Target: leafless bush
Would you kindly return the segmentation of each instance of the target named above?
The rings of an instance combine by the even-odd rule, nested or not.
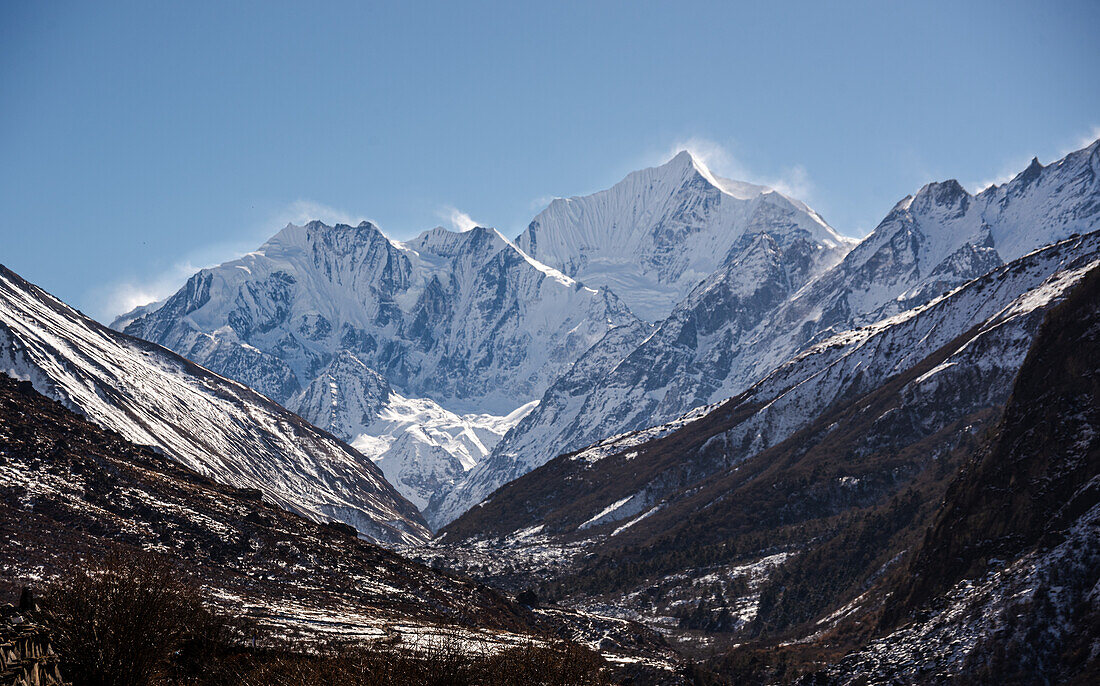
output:
[[[563,642],[545,646],[530,644],[495,652],[462,646],[458,640],[440,637],[412,650],[380,645],[330,647],[313,656],[288,655],[256,664],[242,679],[241,686],[317,686],[337,683],[352,686],[521,686],[600,686],[611,683],[604,673],[602,660],[593,652],[576,645]]]
[[[473,647],[445,634],[415,647],[375,643],[308,645],[284,644],[256,650],[240,639],[246,628],[217,615],[204,605],[202,590],[166,558],[131,550],[113,553],[96,561],[80,560],[49,585],[43,593],[41,619],[53,633],[64,676],[78,686],[324,686],[335,684],[354,686],[510,686],[515,685],[570,686],[601,686],[608,683],[602,660],[593,652],[569,642],[533,643],[500,650]]]
[[[216,629],[217,623],[203,606],[199,589],[168,561],[154,554],[128,550],[111,553],[99,560],[82,560],[75,563],[47,587],[42,602],[43,620],[52,630],[64,675],[76,684],[95,686],[141,686],[154,683],[168,671],[171,658],[190,642],[199,641]]]

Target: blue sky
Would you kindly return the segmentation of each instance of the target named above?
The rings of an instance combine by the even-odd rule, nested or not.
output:
[[[843,234],[862,236],[902,197],[928,181],[957,178],[971,189],[1021,170],[1035,154],[1045,163],[1100,136],[1100,2],[812,2],[277,3],[273,2],[3,3],[0,12],[0,261],[97,318],[107,318],[126,305],[171,292],[193,270],[255,247],[289,220],[370,218],[396,239],[469,217],[514,237],[551,197],[583,194],[610,186],[630,170],[658,163],[686,144],[705,154],[715,170],[728,176],[782,186],[810,203]]]

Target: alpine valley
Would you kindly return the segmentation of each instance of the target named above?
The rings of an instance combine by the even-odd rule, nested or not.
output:
[[[424,648],[426,637],[450,636],[487,654],[566,641],[612,683],[1097,683],[1100,679],[1100,153],[1099,141],[1044,167],[1037,159],[1010,180],[972,195],[954,180],[930,183],[898,202],[862,241],[843,236],[805,203],[768,187],[720,178],[688,151],[593,195],[554,200],[513,240],[485,226],[457,232],[435,227],[408,241],[393,240],[372,223],[287,225],[253,252],[192,275],[176,293],[102,325],[0,267],[0,453],[3,571],[9,587],[34,586],[62,572],[68,559],[115,549],[158,551],[198,576],[219,608],[253,618],[270,635]]]

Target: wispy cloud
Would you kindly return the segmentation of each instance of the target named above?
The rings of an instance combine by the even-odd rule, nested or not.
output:
[[[313,220],[319,220],[331,225],[336,224],[358,225],[365,217],[307,199],[300,199],[274,210],[251,226],[242,227],[236,238],[192,249],[184,257],[162,270],[151,275],[121,279],[107,284],[93,293],[91,299],[96,310],[91,313],[101,322],[109,323],[116,317],[140,306],[163,300],[179,290],[190,276],[201,270],[239,258],[257,247],[288,224],[302,225]]]
[[[993,185],[1001,185],[1009,181],[1026,168],[1030,164],[1031,156],[1019,155],[1006,164],[1002,164],[998,172],[980,181],[964,184],[972,193],[977,193]],[[1093,126],[1088,132],[1074,139],[1072,143],[1058,151],[1055,158],[1046,160],[1043,164],[1048,164],[1053,161],[1090,145],[1100,138],[1100,126]],[[1044,162],[1041,156],[1039,161]]]
[[[1100,126],[1093,126],[1090,131],[1078,138],[1070,149],[1060,151],[1063,157],[1071,152],[1077,151],[1090,145],[1100,138]]]
[[[676,142],[666,150],[661,161],[666,161],[680,151],[686,150],[718,176],[731,179],[770,187],[784,194],[800,200],[809,200],[813,193],[814,185],[805,167],[799,164],[784,169],[778,174],[763,174],[751,169],[739,160],[725,145],[703,137],[691,137]]]
[[[437,216],[450,223],[453,229],[459,231],[467,231],[482,224],[472,219],[470,215],[452,206],[445,206],[437,212]]]
[[[540,210],[544,209],[557,198],[557,196],[547,195],[542,195],[531,200],[529,204],[529,209],[534,210]]]
[[[772,187],[784,194],[800,200],[808,200],[814,192],[814,186],[807,170],[801,165],[796,165],[786,169],[780,177],[772,179],[765,178],[764,184]]]
[[[289,223],[300,225],[313,220],[318,220],[330,225],[339,224],[357,225],[361,222],[370,220],[360,215],[357,215],[326,205],[309,200],[300,199],[275,212],[268,225],[282,227]]]
[[[144,279],[130,279],[108,284],[94,294],[92,300],[98,304],[97,311],[93,313],[101,322],[109,324],[115,317],[127,313],[137,307],[159,301],[166,298],[178,290],[190,276],[199,271],[202,267],[186,260],[173,265],[163,272]]]
[[[972,194],[977,194],[993,185],[999,186],[1009,181],[1026,168],[1031,159],[1017,158],[1010,163],[1002,166],[1000,170],[994,175],[977,182],[963,184]]]

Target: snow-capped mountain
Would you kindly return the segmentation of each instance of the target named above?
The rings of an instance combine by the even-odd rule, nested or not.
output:
[[[529,257],[493,229],[477,228],[457,234],[437,227],[404,244],[390,240],[372,224],[326,226],[318,221],[302,226],[289,225],[252,254],[199,273],[155,311],[128,322],[125,332],[163,345],[283,401],[318,377],[340,351],[349,351],[407,397],[429,397],[451,410],[506,414],[540,396],[553,380],[611,327],[635,319],[611,292],[588,288]]]
[[[490,450],[552,382],[609,329],[637,320],[610,291],[591,289],[532,259],[493,229],[477,228],[459,234],[438,227],[404,243],[390,240],[371,224],[329,226],[313,221],[305,226],[288,226],[252,254],[194,275],[181,290],[158,306],[122,316],[113,324],[129,334],[161,344],[215,371],[258,389],[357,447],[378,462],[403,494],[422,506],[441,489],[446,490]]]
[[[227,485],[258,490],[269,501],[317,521],[340,520],[353,526],[364,536],[385,544],[409,544],[424,540],[429,534],[417,509],[394,490],[377,467],[357,451],[247,387],[213,373],[157,345],[113,331],[91,320],[0,266],[0,371],[32,383],[36,390],[135,443],[153,446],[191,469]]]
[[[636,314],[651,322],[663,320],[686,295],[720,267],[733,261],[746,244],[745,237],[766,233],[785,247],[797,241],[803,245],[806,270],[815,273],[837,262],[856,241],[840,236],[810,207],[769,188],[720,178],[685,150],[663,165],[634,172],[612,188],[587,196],[555,200],[530,223],[516,242],[520,248],[533,257],[592,287],[608,287],[622,298]]]
[[[619,337],[602,346],[608,353],[590,358],[596,363],[570,371],[567,383],[552,385],[531,414],[521,421],[453,493],[429,507],[428,518],[438,527],[490,494],[497,487],[556,456],[619,433],[638,430],[680,416],[693,408],[736,395],[808,346],[854,327],[869,324],[922,304],[1025,253],[1077,233],[1085,233],[1100,228],[1100,145],[1099,141],[1045,168],[1036,161],[1007,184],[971,196],[955,181],[927,185],[914,196],[901,200],[873,232],[832,268],[819,274],[797,269],[805,263],[805,249],[788,249],[770,233],[745,236],[721,268],[698,285],[651,334],[636,335],[633,348]]]
[[[972,196],[955,180],[925,185],[919,192],[900,201],[873,232],[848,255],[844,262],[786,305],[777,319],[781,326],[799,325],[809,337],[820,337],[854,325],[869,323],[922,303],[1004,263],[1073,234],[1094,231],[1100,223],[1100,140],[1044,168],[1037,159],[1010,181]]]
[[[638,429],[680,416],[691,409],[732,396],[736,391],[739,349],[744,339],[814,275],[805,241],[784,245],[767,232],[743,237],[726,263],[697,286],[656,329],[622,327],[593,347],[585,365],[577,365],[545,393],[537,408],[507,436],[488,461],[473,471],[465,484],[428,513],[429,521],[443,520],[455,510],[462,511],[501,485],[562,452],[567,452],[615,434]]]
[[[840,261],[856,241],[840,236],[806,205],[767,188],[718,178],[689,153],[683,151],[663,166],[637,171],[612,188],[590,196],[554,201],[516,241],[522,248],[584,282],[608,287],[649,320],[665,319],[657,328],[639,325],[614,329],[546,392],[538,405],[455,490],[437,497],[425,512],[430,522],[443,524],[503,484],[565,450],[575,449],[624,430],[640,428],[681,414],[724,394],[738,340],[807,283]]]

